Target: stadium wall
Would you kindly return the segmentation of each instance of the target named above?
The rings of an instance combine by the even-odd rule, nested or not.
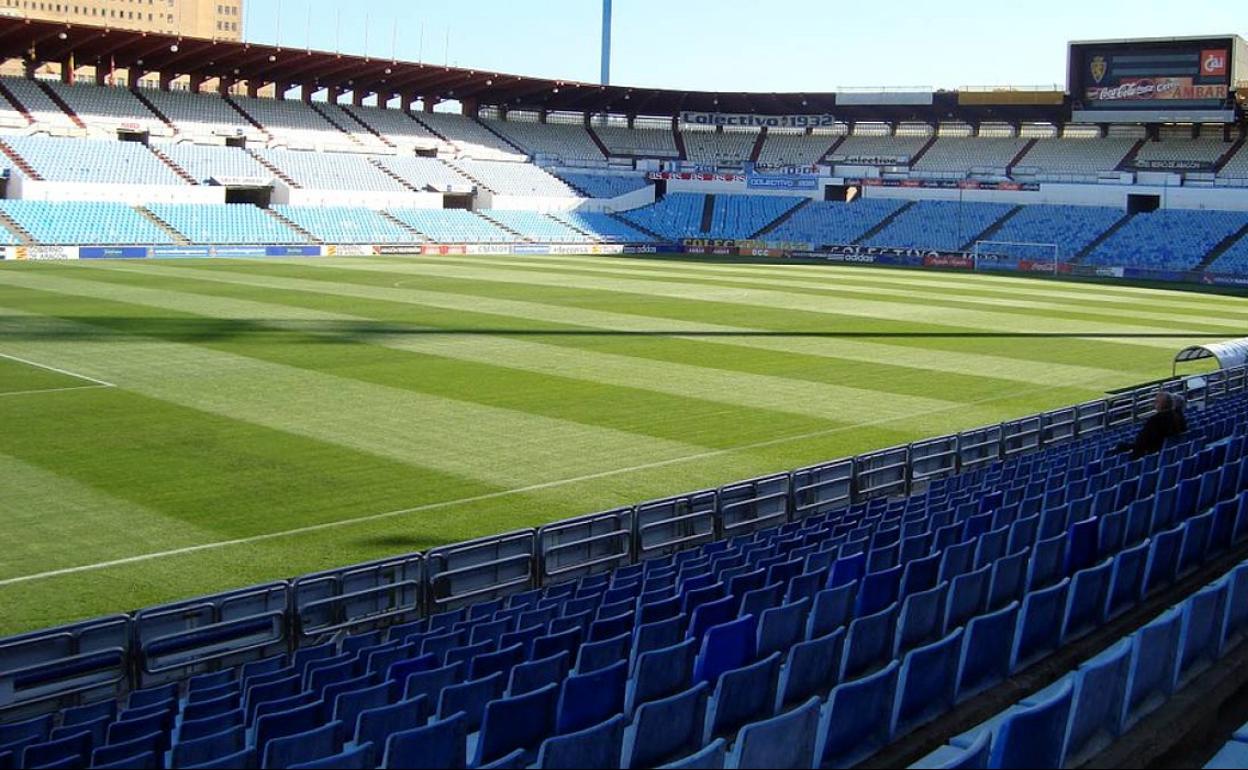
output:
[[[9,180],[7,197],[15,199],[62,202],[73,201],[109,201],[137,205],[157,203],[224,204],[226,199],[226,188],[205,186],[158,186],[37,181],[28,178],[15,170]]]

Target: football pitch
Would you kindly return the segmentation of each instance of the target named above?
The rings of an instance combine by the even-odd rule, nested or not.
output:
[[[1125,286],[813,265],[708,263],[667,259],[448,256],[293,260],[0,264],[0,635],[434,547],[833,459],[1101,397],[1107,391],[1169,376],[1173,353],[1189,343],[1245,336],[1248,302],[1241,298]]]

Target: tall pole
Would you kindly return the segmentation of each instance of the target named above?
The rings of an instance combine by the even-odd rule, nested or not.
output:
[[[612,28],[612,0],[603,0],[603,12],[601,77],[601,85],[610,85],[611,48]]]

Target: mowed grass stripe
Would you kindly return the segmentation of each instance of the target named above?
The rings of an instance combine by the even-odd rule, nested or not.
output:
[[[92,560],[133,554],[158,542],[163,547],[176,547],[204,542],[217,536],[214,532],[126,498],[116,496],[75,478],[72,467],[80,457],[104,450],[101,440],[93,446],[73,445],[61,434],[55,441],[54,457],[39,456],[39,464],[20,459],[14,455],[46,455],[32,444],[47,443],[47,433],[29,432],[30,425],[23,424],[23,410],[9,410],[0,404],[0,414],[7,428],[0,433],[0,498],[3,502],[6,547],[0,550],[0,579]],[[62,406],[64,417],[75,421],[68,431],[75,432],[82,409]],[[129,485],[134,479],[124,471],[115,475]],[[107,461],[119,464],[124,458],[113,454]]]
[[[749,280],[765,285],[775,282],[836,289],[843,287],[897,293],[914,292],[921,295],[972,297],[1050,301],[1099,310],[1111,305],[1149,311],[1166,308],[1179,315],[1189,312],[1203,318],[1224,315],[1248,318],[1248,305],[1242,297],[1161,289],[1116,286],[1103,283],[1084,283],[1038,277],[1016,278],[1001,274],[961,274],[951,279],[947,274],[891,269],[793,263],[770,264],[698,262],[696,257],[677,258],[543,255],[519,257],[461,257],[437,255],[419,258],[474,264],[486,260],[488,264],[527,267],[562,266],[575,270],[622,271],[628,274],[675,278],[720,276],[730,280]],[[378,264],[389,258],[365,258]],[[1128,291],[1118,295],[1116,289]]]
[[[502,408],[706,448],[721,448],[735,443],[737,430],[765,437],[797,435],[855,423],[847,410],[879,395],[765,377],[761,382],[740,381],[737,375],[707,369],[648,366],[646,361],[549,347],[550,352],[566,356],[559,364],[545,359],[546,345],[502,340],[492,347],[486,338],[469,339],[451,347],[412,328],[412,333],[394,333],[395,324],[378,324],[367,318],[253,301],[198,295],[164,286],[156,288],[43,278],[44,289],[113,302],[117,318],[131,317],[135,321],[102,321],[108,326],[126,331],[176,339],[199,318],[221,331],[222,340],[201,343],[209,347],[274,363],[494,408]],[[901,398],[881,417],[890,418],[941,410],[952,404],[940,400]],[[766,387],[773,393],[747,398],[752,387]],[[151,314],[152,309],[179,314],[173,320]],[[735,431],[725,432],[721,424],[731,417]],[[239,322],[237,330],[229,332],[229,322]]]
[[[961,373],[991,372],[994,377],[1032,384],[1067,385],[1094,383],[1096,387],[1131,384],[1133,371],[1152,376],[1156,369],[1138,347],[1067,339],[1051,345],[992,339],[945,339],[921,336],[928,331],[955,335],[968,330],[894,322],[889,328],[913,330],[917,336],[910,340],[888,338],[879,342],[844,336],[829,327],[827,317],[730,306],[731,315],[749,323],[730,325],[690,319],[714,318],[716,308],[703,303],[683,303],[678,300],[646,301],[632,307],[615,294],[604,300],[591,293],[579,292],[575,295],[551,289],[534,290],[545,302],[511,298],[528,294],[523,287],[462,281],[401,280],[403,287],[394,289],[391,273],[293,264],[214,263],[201,268],[154,266],[114,268],[138,277],[153,268],[159,275],[193,275],[203,280],[266,289],[304,291],[330,296],[402,303],[432,310],[493,315],[504,322],[468,328],[474,331],[493,328],[516,330],[513,318],[535,333],[559,328],[558,324],[644,336],[694,335],[688,339],[725,346],[749,355],[751,350],[768,350],[840,360],[857,360],[890,366],[901,365],[922,372]],[[843,318],[846,330],[875,329],[885,325]],[[1113,368],[1101,368],[1053,361],[1054,356],[1071,361],[1096,360]],[[448,291],[418,290],[417,285],[433,284]],[[768,329],[756,324],[769,320],[785,327]],[[965,354],[960,348],[978,345],[979,351]],[[606,305],[631,312],[601,309]]]
[[[1154,305],[1134,304],[1078,303],[1045,299],[1041,297],[997,296],[987,292],[902,289],[881,283],[870,285],[762,277],[738,277],[692,271],[676,273],[651,270],[634,266],[610,266],[609,262],[597,266],[557,264],[540,259],[529,262],[518,259],[503,261],[492,257],[490,266],[594,277],[624,277],[663,282],[677,280],[702,286],[776,290],[812,296],[923,304],[936,307],[976,310],[985,308],[1020,315],[1056,315],[1093,322],[1118,321],[1160,321],[1170,324],[1181,324],[1191,330],[1232,332],[1248,319],[1248,315],[1231,319],[1174,312],[1159,312]],[[478,266],[466,257],[425,256],[423,261],[446,265],[470,267]]]
[[[384,329],[367,337],[367,342],[409,352],[483,364],[677,396],[685,395],[723,404],[834,419],[846,425],[871,414],[873,419],[892,419],[946,409],[952,402],[974,402],[1010,394],[1014,384],[985,382],[982,390],[976,377],[952,378],[948,389],[951,399],[895,395],[880,405],[880,391],[871,388],[869,378],[855,386],[822,384],[813,377],[796,380],[767,374],[689,365],[679,359],[698,343],[680,343],[681,348],[658,360],[490,335],[430,334],[419,328],[392,333]],[[119,286],[109,291],[110,296],[195,312],[214,317],[246,320],[270,318],[314,322],[360,322],[361,331],[372,318],[316,311],[303,306],[280,306],[248,300],[187,296],[197,286],[194,282],[162,279],[156,283],[160,290]],[[651,411],[664,422],[684,413],[680,404],[671,404],[672,412],[657,403]],[[533,383],[529,390],[558,394],[559,382]],[[641,340],[647,351],[656,354],[672,343]],[[985,422],[998,418],[1003,405],[997,405],[982,415]],[[1073,401],[1090,396],[1089,390],[1063,394]],[[881,380],[899,375],[899,368],[891,367],[892,371],[879,373]],[[913,390],[931,392],[930,387],[914,383]],[[307,327],[298,323],[288,328],[296,332]],[[731,356],[722,356],[724,365],[731,365]],[[525,382],[515,383],[519,391]]]
[[[164,342],[136,335],[111,339],[106,346],[93,339],[90,325],[20,314],[7,296],[0,303],[10,317],[4,331],[16,348],[108,378],[127,390],[181,405],[452,474],[461,473],[482,482],[512,487],[698,453],[702,447],[553,419],[517,411],[479,405],[297,368],[213,350],[206,346]],[[39,327],[37,336],[18,338],[15,323]],[[63,337],[54,347],[37,338],[48,335]]]
[[[1070,318],[1070,314],[1050,316],[954,308],[936,305],[838,298],[834,303],[820,297],[761,289],[739,289],[697,285],[673,281],[649,281],[584,277],[570,274],[544,275],[535,271],[484,267],[439,265],[422,263],[418,271],[423,274],[478,281],[629,294],[635,297],[666,297],[692,301],[702,301],[862,318],[884,323],[901,317],[915,323],[958,326],[1021,333],[1037,331],[1058,334],[1101,335],[1122,339],[1130,343],[1155,347],[1173,347],[1169,340],[1139,339],[1130,335],[1160,335],[1210,332],[1214,327],[1178,328],[1170,325],[1133,323],[1108,323]],[[1042,323],[1037,330],[1037,318]]]
[[[55,391],[93,385],[90,382],[9,359],[0,356],[0,395],[10,394],[14,396],[37,393],[41,391]],[[4,352],[3,341],[0,339],[0,355]]]
[[[835,302],[822,312],[665,296],[630,294],[620,290],[574,290],[562,287],[557,280],[530,285],[518,280],[497,283],[485,278],[434,278],[420,273],[421,263],[405,263],[410,266],[381,267],[346,263],[345,270],[372,274],[379,283],[399,286],[424,301],[439,302],[438,296],[428,297],[428,291],[506,302],[533,302],[584,311],[640,316],[653,322],[642,327],[654,333],[673,332],[672,322],[728,323],[738,327],[830,339],[865,339],[889,345],[901,359],[918,347],[954,353],[966,352],[1081,367],[1094,360],[1100,367],[1157,376],[1173,350],[1209,339],[1205,336],[1176,335],[1175,330],[1150,330],[1144,340],[1131,337],[1126,329],[1087,338],[1083,332],[1063,332],[1052,328],[1053,319],[1036,316],[1010,330],[945,325],[926,322],[900,307],[896,318],[886,319],[837,315]],[[316,263],[307,263],[320,270],[342,271]],[[258,265],[259,270],[273,270],[272,266]]]

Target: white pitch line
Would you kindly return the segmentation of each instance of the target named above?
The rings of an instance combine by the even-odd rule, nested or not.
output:
[[[45,389],[8,392],[0,392],[0,398],[36,395],[41,394],[91,390],[108,389],[113,386],[97,385],[90,385],[70,387]]]
[[[930,415],[1044,392],[1071,385],[1046,387],[1017,391],[1007,395],[931,409],[920,413],[888,418],[700,453],[624,468],[615,469],[470,497],[438,502],[405,509],[324,523],[237,539],[197,545],[161,552],[157,552],[0,580],[0,588],[29,582],[138,563],[164,558],[306,534],[457,506],[482,502],[641,471],[723,456],[737,452],[764,448],[908,420]]]
[[[72,377],[94,383],[98,386],[110,388],[117,388],[115,384],[81,374],[40,363],[8,354],[0,353],[0,358],[11,360],[37,368]]]

